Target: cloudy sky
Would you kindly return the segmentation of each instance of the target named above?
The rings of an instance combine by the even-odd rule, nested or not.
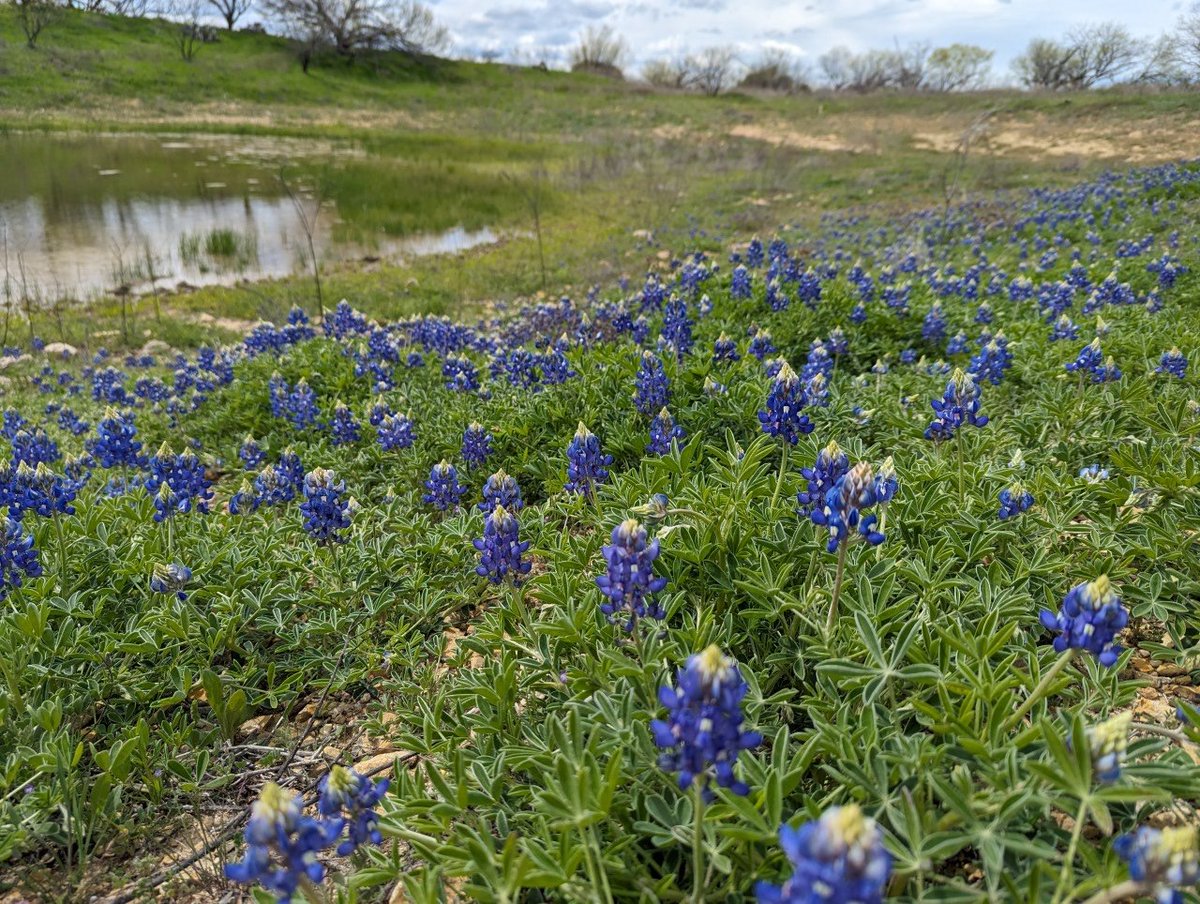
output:
[[[545,57],[550,63],[565,53],[585,26],[609,24],[628,40],[636,62],[718,44],[736,44],[746,59],[752,59],[756,47],[782,47],[811,62],[827,48],[841,44],[857,50],[919,41],[940,44],[966,41],[996,50],[998,69],[1004,69],[1032,35],[1055,36],[1080,23],[1110,20],[1123,21],[1136,34],[1148,36],[1159,34],[1175,21],[1186,4],[1183,0],[902,0],[427,0],[441,21],[451,29],[459,52],[467,56],[489,48],[510,57],[515,48],[523,48],[526,56]]]

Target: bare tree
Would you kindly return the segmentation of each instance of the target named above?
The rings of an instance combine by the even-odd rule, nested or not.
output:
[[[818,59],[818,66],[828,86],[834,90],[843,90],[849,87],[853,79],[853,66],[855,55],[850,49],[844,46],[837,46],[822,54]]]
[[[41,33],[56,20],[60,11],[52,0],[14,0],[19,24],[25,36],[28,48],[35,49]]]
[[[1050,39],[1034,38],[1027,46],[1026,51],[1013,62],[1013,70],[1020,82],[1028,88],[1054,90],[1058,90],[1071,86],[1074,79],[1077,49]]]
[[[1074,81],[1073,87],[1079,89],[1091,88],[1099,84],[1116,82],[1136,68],[1144,56],[1146,49],[1143,43],[1132,36],[1125,26],[1115,22],[1108,22],[1078,27],[1068,35],[1068,44],[1076,50],[1072,66]]]
[[[799,64],[790,54],[780,49],[767,49],[748,70],[739,83],[739,88],[790,93],[802,88],[807,90],[807,75]]]
[[[641,75],[643,80],[654,87],[681,90],[687,87],[688,71],[685,60],[671,60],[661,59],[647,62],[642,70]]]
[[[1148,45],[1144,56],[1137,72],[1131,77],[1131,81],[1141,84],[1164,86],[1184,86],[1194,82],[1197,74],[1196,68],[1188,65],[1184,55],[1183,42],[1178,34],[1164,34]]]
[[[1193,81],[1200,73],[1200,0],[1196,0],[1181,17],[1177,25],[1174,37],[1177,62]]]
[[[1084,90],[1103,84],[1113,83],[1137,71],[1148,51],[1145,43],[1133,37],[1125,26],[1115,23],[1099,23],[1076,28],[1061,42],[1040,38],[1031,41],[1024,54],[1014,62],[1014,69],[1019,79],[1028,87],[1055,90]]]
[[[105,0],[64,0],[63,4],[64,8],[78,10],[86,12],[99,12],[105,9],[107,5]]]
[[[318,35],[320,42],[350,60],[362,52],[373,50],[398,50],[409,53],[433,53],[448,47],[449,37],[447,30],[436,21],[430,9],[416,0],[265,0],[262,8],[278,20],[288,32],[305,40]]]
[[[239,19],[249,11],[252,5],[252,0],[207,0],[208,4],[216,9],[218,13],[225,22],[227,30],[232,31]]]
[[[889,53],[887,59],[889,71],[888,76],[888,86],[914,91],[923,88],[926,80],[928,59],[930,51],[928,44],[914,43],[903,49],[899,48]]]
[[[93,11],[105,11],[112,15],[130,17],[144,17],[157,14],[161,12],[171,12],[171,4],[167,3],[165,11],[157,0],[77,0]]]
[[[172,0],[166,11],[175,22],[173,34],[173,38],[182,60],[189,62],[193,60],[201,44],[205,43],[206,39],[205,31],[206,27],[201,21],[203,5],[203,0]]]
[[[628,47],[624,39],[608,25],[599,26],[589,25],[569,54],[569,61],[572,71],[586,71],[623,78],[622,67],[628,55]]]
[[[688,87],[693,87],[709,96],[716,96],[729,87],[733,78],[736,62],[734,50],[726,46],[707,48],[699,53],[688,56],[686,62]]]
[[[932,51],[928,57],[926,87],[931,90],[945,92],[974,90],[985,86],[990,73],[994,52],[974,45],[956,43]]]

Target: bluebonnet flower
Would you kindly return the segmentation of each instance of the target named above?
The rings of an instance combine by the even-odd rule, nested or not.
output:
[[[829,336],[828,340],[825,344],[831,354],[835,356],[840,356],[848,353],[848,341],[843,330],[839,327],[832,330]]]
[[[88,431],[91,425],[79,417],[71,408],[64,407],[59,411],[58,418],[58,423],[61,428],[69,432],[74,436],[79,436]]]
[[[659,701],[668,711],[667,720],[653,719],[650,726],[656,745],[665,749],[658,763],[665,771],[678,773],[678,786],[687,791],[695,782],[708,794],[708,783],[715,777],[717,784],[740,795],[748,793],[748,786],[734,778],[733,767],[740,751],[758,746],[762,740],[760,733],[742,730],[743,718],[741,703],[748,689],[736,662],[723,654],[719,647],[713,645],[689,657],[685,666],[677,671],[676,686],[660,686]]]
[[[354,310],[347,300],[343,299],[337,303],[331,316],[326,317],[322,323],[322,327],[326,335],[338,339],[368,331],[368,325],[365,316]]]
[[[648,417],[653,416],[655,412],[668,404],[670,397],[669,383],[662,363],[653,352],[647,350],[642,352],[642,358],[635,378],[636,390],[634,397],[635,406],[639,412]]]
[[[1018,484],[1004,489],[999,493],[999,500],[1000,506],[998,514],[999,520],[1008,520],[1028,510],[1034,503],[1034,496]]]
[[[576,375],[563,351],[558,348],[540,357],[538,361],[542,374],[542,382],[549,386],[562,384]]]
[[[971,375],[960,369],[956,369],[947,385],[943,398],[930,402],[937,418],[925,430],[925,439],[944,440],[952,438],[961,427],[969,425],[981,428],[988,423],[988,416],[979,414],[980,404],[980,390]]]
[[[468,358],[464,356],[450,356],[443,362],[442,373],[445,380],[446,388],[462,392],[473,392],[479,390],[479,383],[477,371],[474,363]]]
[[[394,413],[382,396],[378,396],[368,412],[368,423],[373,427],[378,427],[386,417],[390,416]]]
[[[228,512],[233,515],[245,515],[257,510],[261,503],[253,483],[247,478],[243,478],[240,488],[231,496],[228,505]]]
[[[72,515],[76,512],[72,504],[87,477],[72,479],[53,473],[45,463],[39,463],[35,469],[23,462],[17,466],[14,474],[5,466],[0,474],[0,478],[7,479],[11,475],[8,487],[3,490],[3,502],[7,504],[14,519],[21,521],[25,512],[30,511],[41,517],[50,517],[56,515]]]
[[[775,377],[767,399],[765,409],[759,411],[758,415],[763,431],[772,436],[780,436],[793,446],[798,440],[800,435],[810,433],[814,428],[807,415],[802,412],[808,401],[804,388],[798,376],[785,361]]]
[[[981,381],[985,380],[994,385],[999,385],[1012,363],[1012,356],[1007,347],[1007,340],[1001,332],[981,346],[980,350],[972,357],[968,366],[968,371],[974,379]]]
[[[1101,345],[1098,337],[1081,350],[1075,361],[1066,364],[1065,369],[1069,372],[1078,372],[1082,376],[1089,376],[1092,382],[1102,382],[1106,379]]]
[[[316,859],[316,853],[332,846],[342,832],[344,824],[342,819],[321,820],[303,816],[303,797],[270,782],[265,786],[254,804],[244,835],[248,847],[242,862],[225,865],[225,876],[233,881],[246,884],[259,883],[263,888],[275,893],[280,904],[288,904],[305,880],[315,883],[323,882],[326,868]]]
[[[745,266],[739,265],[733,269],[731,276],[730,296],[734,299],[742,300],[750,298],[752,294],[751,281],[751,275]]]
[[[1122,648],[1113,644],[1117,633],[1128,624],[1128,614],[1106,575],[1100,577],[1089,583],[1081,583],[1068,592],[1059,611],[1055,613],[1045,609],[1040,611],[1039,620],[1046,629],[1059,632],[1054,641],[1054,649],[1060,653],[1069,649],[1084,650],[1094,655],[1101,666],[1110,667],[1116,663]]]
[[[335,406],[330,422],[329,427],[332,434],[332,441],[335,446],[352,444],[359,441],[361,434],[360,426],[348,407],[339,401]]]
[[[668,345],[674,350],[678,362],[682,362],[691,349],[693,344],[692,329],[695,322],[690,318],[686,301],[682,299],[673,299],[667,303],[664,313],[662,334]]]
[[[141,455],[142,443],[136,439],[137,431],[132,412],[126,411],[118,412],[109,407],[97,428],[97,437],[90,445],[90,450],[103,468],[128,467],[142,467],[145,458]]]
[[[711,375],[706,375],[703,387],[703,392],[708,396],[724,395],[727,391],[727,387],[712,378]]]
[[[1057,318],[1050,336],[1050,341],[1071,340],[1077,339],[1079,335],[1079,328],[1071,319],[1068,315],[1064,313]]]
[[[631,335],[633,340],[636,345],[644,345],[649,338],[650,326],[648,319],[643,315],[639,315],[633,323],[631,331]]]
[[[935,302],[924,318],[922,329],[922,337],[928,342],[939,342],[945,337],[946,327],[945,319],[939,303]]]
[[[831,553],[848,544],[857,535],[872,545],[879,545],[886,537],[875,528],[879,516],[873,513],[863,514],[878,502],[874,471],[869,463],[860,462],[840,477],[832,487],[826,492],[823,505],[813,508],[809,516],[815,524],[826,527],[831,534],[826,547]]]
[[[429,479],[424,483],[428,492],[422,496],[425,504],[431,504],[441,511],[457,507],[465,489],[457,480],[457,472],[454,466],[444,459],[439,463],[432,467]]]
[[[990,324],[993,319],[993,313],[991,305],[985,300],[978,305],[974,319],[977,324]]]
[[[253,436],[247,435],[239,449],[238,455],[243,464],[245,470],[256,470],[262,465],[266,458],[265,453]]]
[[[305,476],[303,486],[304,499],[300,506],[300,511],[304,518],[303,528],[321,545],[344,542],[347,538],[342,534],[351,524],[350,500],[344,497],[345,483],[338,480],[334,471],[318,467]]]
[[[917,353],[915,349],[911,348],[907,348],[901,351],[899,359],[902,364],[912,364],[916,362],[917,358]]]
[[[462,440],[461,454],[469,469],[482,466],[492,453],[492,436],[484,430],[483,426],[477,422],[473,422],[465,429]]]
[[[827,381],[833,374],[833,361],[828,351],[821,340],[817,339],[812,342],[804,367],[801,373],[801,378],[805,383],[809,383],[815,375],[821,374]]]
[[[567,449],[568,467],[568,480],[564,487],[568,492],[581,494],[588,500],[592,499],[595,487],[606,482],[609,475],[607,468],[612,462],[612,456],[603,453],[598,438],[580,421],[576,432]]]
[[[1185,898],[1179,888],[1190,888],[1200,882],[1200,847],[1197,842],[1197,829],[1194,824],[1160,829],[1147,826],[1140,827],[1135,833],[1119,837],[1114,844],[1114,851],[1128,863],[1131,879],[1154,891],[1157,904],[1183,904]]]
[[[946,351],[947,356],[951,356],[964,353],[968,350],[968,339],[964,332],[960,331],[951,338],[947,346]]]
[[[28,428],[28,422],[20,412],[14,409],[10,408],[3,412],[3,419],[2,428],[0,428],[0,435],[11,442],[16,436],[21,431]]]
[[[814,466],[810,468],[803,468],[801,473],[807,482],[806,486],[797,493],[798,513],[803,516],[808,516],[816,507],[823,506],[827,493],[850,468],[849,457],[835,441],[831,441],[827,446],[818,453]]]
[[[172,563],[168,564],[156,563],[153,568],[150,586],[153,592],[160,593],[174,594],[181,602],[187,599],[186,588],[192,577],[191,569],[179,563]]]
[[[770,332],[764,329],[760,329],[752,336],[748,351],[761,362],[769,355],[774,354],[777,350],[772,341]]]
[[[315,391],[310,387],[305,379],[301,378],[289,394],[285,403],[285,408],[287,419],[296,430],[303,430],[314,425],[317,420],[318,412]]]
[[[270,408],[273,417],[281,419],[287,417],[287,410],[289,390],[286,382],[280,373],[276,370],[268,380],[268,389]]]
[[[153,520],[160,522],[176,512],[187,513],[194,509],[205,514],[213,497],[212,481],[208,479],[205,467],[196,455],[189,449],[176,455],[165,442],[149,462],[149,473],[144,484],[147,491],[155,497],[156,513]]]
[[[893,456],[888,456],[882,463],[875,475],[875,490],[876,504],[883,507],[893,499],[898,489],[898,477],[894,465]]]
[[[490,513],[498,506],[503,506],[507,511],[514,512],[518,511],[524,506],[518,482],[501,468],[486,480],[482,489],[482,501],[478,505],[479,510],[486,514]]]
[[[647,617],[660,620],[667,615],[654,596],[667,586],[667,578],[654,575],[654,562],[661,552],[658,539],[648,540],[647,531],[633,518],[624,521],[613,530],[610,543],[601,549],[607,565],[607,573],[596,578],[597,585],[607,600],[599,607],[611,623],[618,614],[628,614],[625,631],[635,630],[638,619]],[[665,495],[657,505],[666,516],[667,503]]]
[[[1080,469],[1078,476],[1089,483],[1095,484],[1109,479],[1109,469],[1103,468],[1096,462],[1086,467]]]
[[[1156,368],[1156,372],[1170,375],[1181,380],[1185,378],[1188,366],[1188,360],[1178,347],[1174,347],[1161,355],[1159,366]]]
[[[61,454],[57,444],[40,426],[32,430],[21,429],[12,439],[11,459],[14,468],[22,462],[34,467],[42,463],[50,464],[60,460]]]
[[[863,324],[867,319],[868,315],[864,304],[861,301],[856,303],[850,314],[851,321],[857,324]]]
[[[40,577],[44,572],[39,560],[38,550],[34,546],[32,533],[27,533],[18,520],[8,517],[5,521],[2,547],[0,547],[0,600],[7,598],[9,591],[22,587],[24,579]]]
[[[528,550],[531,542],[519,540],[519,524],[517,518],[501,505],[497,505],[486,518],[483,537],[472,542],[481,555],[481,560],[476,569],[477,574],[495,584],[501,583],[506,575],[512,574],[515,583],[520,583],[521,577],[530,573],[531,563],[522,561],[523,554]]]
[[[892,867],[892,858],[884,846],[883,838],[874,821],[864,816],[857,804],[827,809],[818,820],[806,822],[796,830],[785,824],[779,828],[780,846],[793,868],[793,875],[780,886],[760,880],[755,889],[758,904],[877,904],[883,900]]]
[[[737,345],[735,341],[729,337],[726,333],[722,332],[714,342],[712,361],[713,365],[718,365],[726,363],[735,363],[740,357],[737,350]]]
[[[663,455],[670,454],[673,441],[683,441],[685,434],[683,428],[676,424],[667,408],[663,407],[651,423],[649,430],[650,440],[646,447],[646,453],[654,455]]]
[[[1126,711],[1094,726],[1089,727],[1087,731],[1094,777],[1100,784],[1111,784],[1120,779],[1129,739],[1129,733],[1132,721],[1132,711]]]
[[[377,827],[378,815],[375,808],[386,792],[390,784],[390,779],[373,780],[341,765],[335,765],[319,782],[318,812],[323,816],[344,822],[347,828],[347,838],[338,845],[336,852],[339,856],[347,856],[366,843],[379,844],[383,838]]]
[[[411,447],[415,439],[412,421],[405,414],[389,414],[383,418],[376,428],[378,441],[383,451],[392,451]]]

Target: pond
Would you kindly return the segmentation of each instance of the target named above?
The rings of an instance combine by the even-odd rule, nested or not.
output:
[[[420,255],[458,251],[497,240],[497,233],[487,226],[442,228],[396,236],[372,228],[350,229],[334,198],[322,198],[314,187],[323,168],[349,161],[361,170],[372,158],[358,146],[318,140],[209,135],[7,133],[0,136],[0,299],[38,303],[86,299],[115,291],[146,292],[152,287],[216,284],[285,276],[304,268],[308,260],[305,220],[312,222],[317,256],[323,263],[363,258],[397,260]]]

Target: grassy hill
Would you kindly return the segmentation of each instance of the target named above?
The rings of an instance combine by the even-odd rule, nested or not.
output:
[[[326,292],[377,314],[489,310],[494,303],[544,292],[581,292],[595,281],[643,274],[680,235],[709,246],[788,223],[810,225],[824,211],[865,204],[883,212],[1037,183],[1062,184],[1111,165],[1194,156],[1198,100],[1194,95],[1105,92],[1057,97],[994,91],[967,95],[775,96],[733,93],[717,98],[662,92],[597,76],[381,53],[353,62],[324,58],[304,74],[288,41],[268,35],[224,32],[189,62],[179,58],[172,22],[66,12],[28,49],[11,8],[0,9],[0,126],[23,130],[49,129],[237,133],[349,141],[371,158],[328,168],[319,174],[326,194],[363,227],[398,234],[462,225],[496,225],[508,240],[463,256],[372,267],[326,265]],[[294,303],[313,305],[312,282],[302,276],[265,285],[205,289],[173,300],[170,309],[250,320],[278,316]],[[69,341],[82,339],[68,315],[40,328]],[[111,330],[119,317],[116,305],[102,305],[90,313],[92,324]],[[176,321],[170,339],[187,343],[195,331]],[[542,230],[541,249],[533,233],[535,196]],[[959,154],[965,134],[971,134],[970,153]],[[691,235],[701,218],[709,235]]]

